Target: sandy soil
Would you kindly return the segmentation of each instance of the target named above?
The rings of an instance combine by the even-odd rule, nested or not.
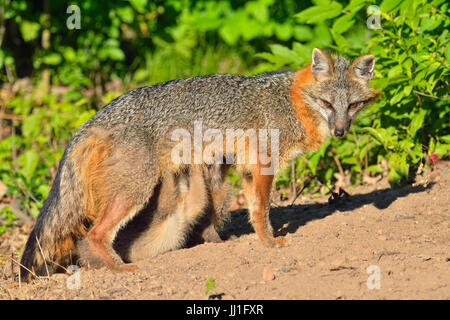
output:
[[[14,281],[11,268],[11,253],[23,248],[30,227],[25,226],[0,236],[0,299],[206,299],[210,298],[233,299],[450,299],[450,218],[450,177],[448,162],[430,173],[415,186],[393,189],[383,180],[375,185],[364,186],[348,191],[351,195],[347,199],[330,204],[327,196],[315,199],[302,197],[293,204],[283,203],[271,210],[270,217],[275,230],[288,239],[288,247],[270,249],[263,247],[247,220],[246,210],[236,210],[220,235],[227,240],[222,243],[208,243],[167,253],[150,260],[137,263],[140,269],[135,273],[114,273],[105,269],[82,269],[74,275],[58,274],[26,284]],[[214,289],[205,294],[206,282],[214,278]],[[75,287],[79,278],[80,289],[69,289],[71,285]]]

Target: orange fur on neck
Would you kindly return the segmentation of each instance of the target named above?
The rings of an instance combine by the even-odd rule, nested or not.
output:
[[[318,132],[318,120],[317,116],[305,103],[301,93],[301,88],[311,84],[317,81],[314,76],[311,70],[311,64],[295,73],[293,85],[291,91],[291,97],[293,102],[295,115],[297,119],[301,124],[305,130],[305,138],[303,144],[304,150],[316,150],[319,148],[323,141]]]

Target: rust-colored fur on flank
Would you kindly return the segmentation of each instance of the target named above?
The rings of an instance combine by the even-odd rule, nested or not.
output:
[[[66,237],[56,246],[56,250],[54,260],[60,261],[71,255],[75,250],[75,244],[74,239],[84,236],[87,232],[86,225],[90,224],[97,218],[98,214],[104,212],[108,202],[108,192],[105,188],[107,181],[105,181],[106,173],[102,165],[103,161],[110,153],[110,142],[107,136],[98,130],[91,130],[92,134],[71,152],[71,160],[78,165],[75,169],[79,172],[80,179],[83,183],[84,194],[88,195],[85,200],[82,206],[85,222],[78,225],[78,228],[74,229],[71,235]]]
[[[110,201],[110,192],[107,188],[108,184],[107,178],[108,174],[107,169],[103,164],[103,160],[111,154],[111,143],[109,137],[104,133],[99,130],[95,130],[91,129],[92,134],[73,151],[72,156],[74,162],[80,164],[79,170],[81,179],[83,182],[83,187],[87,196],[84,203],[84,213],[87,219],[91,222],[104,213]]]
[[[22,279],[26,281],[30,275],[26,269],[34,270],[37,275],[46,275],[48,269],[51,274],[60,265],[66,265],[71,262],[76,250],[75,242],[86,234],[89,226],[108,203],[108,191],[102,188],[109,184],[105,181],[106,171],[103,166],[103,161],[110,153],[110,141],[107,134],[103,130],[90,129],[82,133],[83,140],[72,147],[67,149],[64,155],[53,186],[29,238],[21,262],[25,268],[21,268]],[[96,197],[102,195],[101,199]]]
[[[84,218],[84,223],[79,224],[77,228],[72,233],[59,243],[56,249],[54,260],[59,261],[64,260],[75,251],[75,239],[82,237],[87,233],[86,225],[91,224],[99,215],[104,213],[109,201],[109,191],[105,187],[109,184],[106,180],[107,172],[103,165],[105,158],[111,154],[111,143],[107,134],[99,130],[91,129],[88,137],[71,152],[70,159],[77,165],[75,169],[79,174],[86,197],[82,207]]]

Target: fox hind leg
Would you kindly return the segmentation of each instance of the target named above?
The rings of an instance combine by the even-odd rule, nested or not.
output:
[[[105,213],[94,225],[87,235],[87,239],[91,253],[102,260],[110,269],[118,271],[134,271],[135,267],[128,265],[123,265],[123,262],[116,252],[112,249],[112,243],[114,239],[116,231],[120,225],[124,223],[134,213],[130,211],[135,209],[130,208],[130,204],[117,197],[110,205]]]
[[[151,154],[145,146],[145,141],[134,139],[124,144],[116,141],[112,141],[111,153],[96,166],[95,172],[89,173],[89,167],[87,171],[88,191],[89,198],[87,210],[95,217],[85,238],[90,256],[106,265],[112,270],[121,271],[136,270],[134,266],[126,265],[113,248],[113,243],[119,229],[135,216],[137,212],[144,208],[156,186],[158,181],[155,172],[157,172]]]

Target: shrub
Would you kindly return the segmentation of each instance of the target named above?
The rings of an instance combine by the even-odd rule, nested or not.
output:
[[[302,11],[296,15],[299,23],[304,23],[318,36],[313,40],[293,43],[291,47],[271,45],[271,52],[259,54],[268,61],[261,65],[261,70],[277,69],[281,67],[299,67],[308,60],[314,46],[323,47],[353,57],[369,52],[376,56],[376,70],[372,83],[382,94],[381,99],[360,114],[349,135],[343,139],[331,138],[331,143],[324,144],[320,150],[296,161],[297,176],[300,181],[315,175],[329,188],[322,188],[327,193],[336,176],[342,179],[342,171],[348,171],[351,182],[362,182],[365,175],[374,175],[385,171],[384,161],[387,161],[389,182],[396,184],[410,180],[421,163],[427,165],[428,156],[435,153],[441,158],[449,156],[450,146],[448,78],[450,69],[450,48],[448,27],[450,23],[448,4],[441,0],[435,1],[406,0],[402,1],[383,1],[380,6],[381,29],[369,30],[366,25],[366,9],[375,1],[352,0],[346,7],[335,1],[315,1],[316,5]],[[280,184],[288,182],[288,171],[281,174]],[[312,182],[312,189],[318,185]]]

